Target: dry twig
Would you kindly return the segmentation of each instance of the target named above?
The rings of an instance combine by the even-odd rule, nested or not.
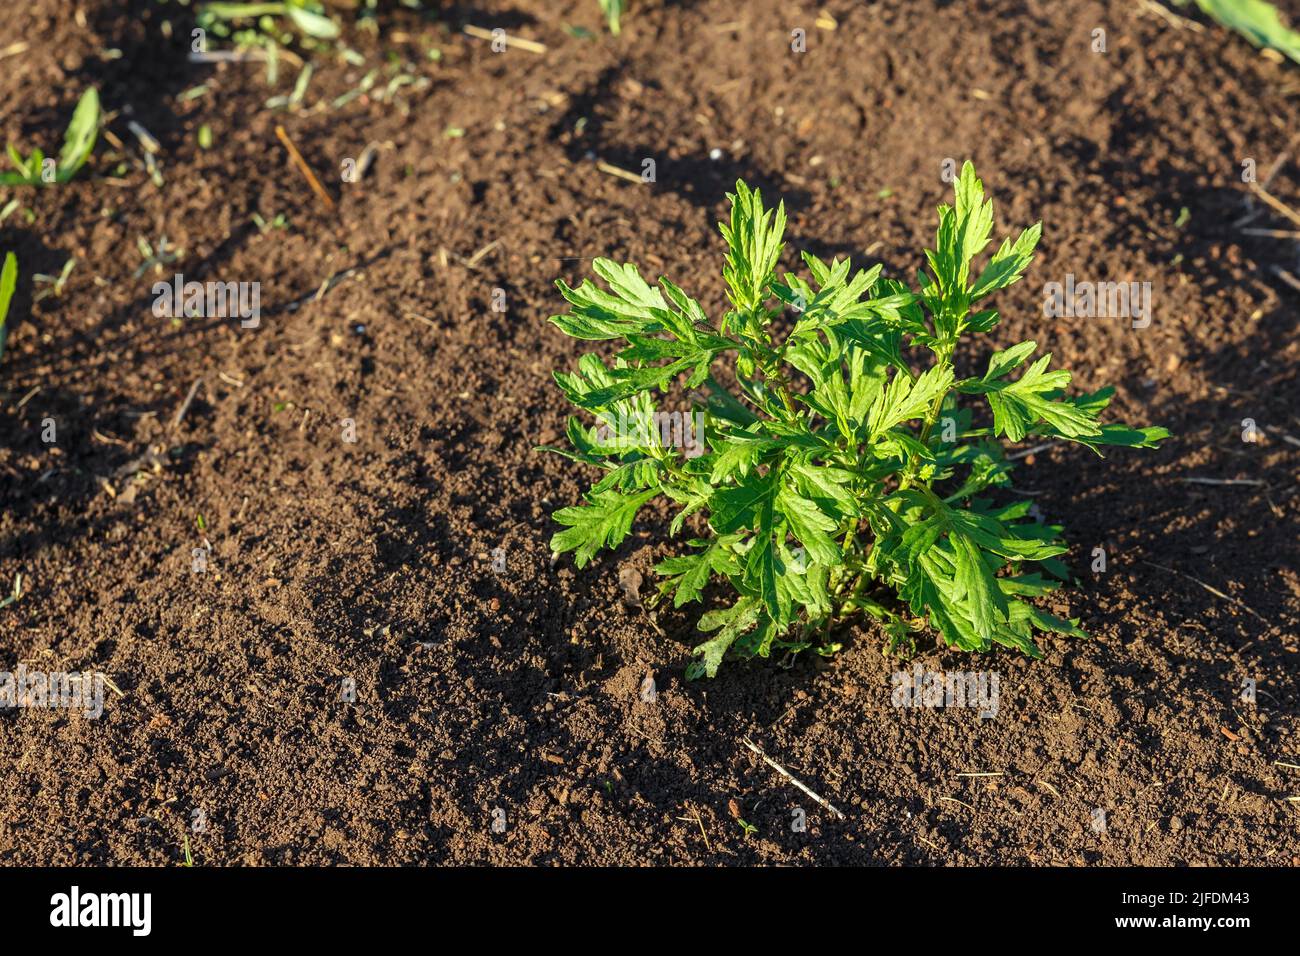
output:
[[[283,126],[277,125],[275,129],[275,133],[289,153],[290,157],[307,180],[312,189],[328,208],[333,209],[334,202],[317,177],[288,136]]]
[[[742,742],[746,747],[756,754],[765,762],[820,805],[827,809],[840,819],[845,819],[845,815],[826,800],[813,791],[770,758],[758,747],[745,737]]]

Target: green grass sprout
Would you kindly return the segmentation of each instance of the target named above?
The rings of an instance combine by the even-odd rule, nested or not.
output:
[[[203,4],[199,9],[199,26],[208,27],[215,23],[231,23],[241,21],[259,21],[259,27],[273,39],[281,39],[274,26],[275,21],[263,19],[285,17],[293,27],[304,35],[323,40],[337,39],[341,31],[338,23],[326,15],[324,7],[319,3],[308,0],[285,0],[285,2],[215,2]]]
[[[15,290],[18,276],[17,259],[12,251],[5,255],[3,265],[0,269],[0,360],[3,356],[8,332],[7,318],[13,294]]]
[[[70,257],[64,264],[57,276],[38,273],[32,275],[33,284],[45,286],[33,296],[33,302],[38,302],[51,296],[61,296],[68,280],[77,262],[76,257]]]
[[[621,17],[626,8],[626,0],[599,0],[600,6],[611,34],[617,37],[620,33],[621,27]]]
[[[1198,7],[1207,15],[1223,26],[1240,34],[1256,46],[1276,50],[1296,62],[1300,62],[1300,34],[1290,29],[1275,6],[1263,0],[1195,0]],[[1192,0],[1174,0],[1180,6],[1184,6]]]
[[[8,596],[0,600],[0,609],[5,608],[15,603],[23,597],[24,593],[22,589],[22,574],[17,574],[14,580],[11,592]]]
[[[7,145],[8,156],[16,171],[0,172],[0,185],[42,185],[52,183],[65,183],[71,180],[89,158],[96,141],[100,117],[100,106],[98,92],[93,87],[85,91],[78,103],[64,135],[64,141],[57,160],[48,160],[39,148],[35,149],[25,161],[13,143]]]

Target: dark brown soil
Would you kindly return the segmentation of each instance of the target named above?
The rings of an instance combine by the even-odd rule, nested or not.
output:
[[[115,117],[88,170],[67,188],[9,190],[24,207],[0,224],[0,250],[16,250],[24,271],[0,382],[0,591],[21,573],[25,596],[0,613],[0,669],[103,670],[113,682],[102,719],[27,709],[0,715],[0,860],[10,863],[177,864],[187,838],[198,865],[357,863],[1299,864],[1300,724],[1300,564],[1297,551],[1298,361],[1294,240],[1243,233],[1242,228],[1295,229],[1240,180],[1246,158],[1281,200],[1300,206],[1300,67],[1267,58],[1219,28],[1181,29],[1127,1],[826,2],[838,29],[817,28],[817,3],[635,2],[618,40],[601,32],[595,0],[510,0],[444,9],[439,20],[388,10],[380,36],[353,35],[366,67],[319,57],[303,111],[267,111],[266,98],[289,92],[297,71],[286,64],[273,90],[260,64],[188,64],[190,11],[172,3],[36,0],[6,9],[6,40],[31,46],[0,61],[1,137],[52,151],[81,88],[94,82]],[[1065,525],[1082,583],[1054,605],[1081,617],[1094,641],[1053,640],[1039,663],[1003,652],[975,660],[925,644],[915,661],[932,670],[995,670],[1002,690],[998,715],[891,707],[891,661],[874,626],[850,627],[835,659],[727,666],[713,682],[684,682],[694,616],[666,612],[658,625],[621,602],[617,575],[671,553],[663,512],[646,515],[624,547],[581,572],[549,555],[550,511],[576,500],[589,475],[532,447],[558,438],[568,409],[549,377],[585,350],[544,321],[561,307],[553,279],[578,279],[596,255],[633,260],[720,309],[722,193],[740,176],[787,199],[791,266],[800,248],[847,254],[903,275],[921,266],[948,158],[973,158],[996,200],[1003,232],[1042,218],[1045,237],[1028,279],[1000,295],[995,347],[1033,336],[1086,388],[1117,385],[1116,417],[1167,426],[1175,435],[1157,452],[1050,449],[1018,474],[1044,514]],[[155,319],[138,237],[185,249],[164,275],[262,283],[263,321]],[[1042,285],[1066,277],[1151,281],[1156,317],[1145,331],[1118,319],[1043,319]],[[429,84],[361,98],[330,107],[390,50]],[[332,213],[313,195],[274,135],[281,123],[338,203]],[[139,168],[126,110],[161,141],[161,189]],[[497,54],[459,29],[504,26],[549,48]],[[746,737],[846,814],[836,820],[743,746]],[[56,274],[69,255],[78,260],[61,295],[35,299],[31,273]],[[593,158],[634,170],[655,157],[659,182],[640,186],[600,171]],[[338,169],[374,142],[377,159],[361,183],[340,183]],[[209,572],[192,573],[192,549],[211,545]],[[1089,571],[1094,547],[1108,548],[1107,573]],[[1266,430],[1255,444],[1241,438],[1248,417]],[[806,54],[789,51],[794,27],[808,33]],[[171,424],[193,382],[202,380],[182,421]],[[1191,478],[1248,479],[1249,485],[1189,484]],[[658,684],[654,703],[638,694],[647,672]],[[1107,53],[1089,49],[1097,27],[1107,30]],[[325,278],[356,268],[315,301]],[[289,226],[259,231],[253,213]]]

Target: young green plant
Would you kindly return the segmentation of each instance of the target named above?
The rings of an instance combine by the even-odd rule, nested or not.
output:
[[[63,183],[70,181],[85,163],[92,151],[97,137],[100,113],[98,92],[92,87],[84,92],[78,103],[64,136],[64,141],[57,160],[49,159],[48,164],[44,154],[39,148],[35,149],[25,161],[13,143],[7,144],[7,152],[15,171],[0,171],[0,186],[28,185],[37,186],[54,182]]]
[[[314,0],[282,0],[282,2],[214,2],[202,4],[198,9],[198,23],[206,29],[218,28],[213,31],[223,36],[231,31],[224,24],[246,21],[256,22],[263,33],[272,39],[287,42],[290,37],[278,30],[276,18],[286,18],[292,26],[306,36],[326,40],[336,39],[340,34],[340,26],[328,14],[324,7]]]
[[[744,658],[810,649],[830,654],[834,624],[862,612],[882,622],[892,651],[928,623],[951,647],[980,652],[1002,644],[1038,658],[1037,631],[1083,636],[1077,621],[1060,619],[1030,603],[1067,580],[1060,529],[1034,518],[1029,500],[994,501],[983,493],[1008,484],[1011,467],[998,440],[1063,440],[1098,450],[1103,446],[1153,447],[1166,430],[1100,423],[1114,390],[1069,395],[1070,372],[1051,368],[1032,340],[993,352],[981,370],[959,376],[953,359],[961,339],[991,333],[1000,319],[986,299],[1019,280],[1031,261],[1041,224],[1003,241],[982,269],[974,265],[992,238],[993,206],[969,162],[955,183],[955,204],[940,206],[938,233],[915,291],[874,267],[854,272],[848,259],[823,260],[803,254],[810,276],[776,275],[786,218],[784,208],[766,209],[759,192],[738,181],[722,233],[727,245],[723,274],[730,306],[717,322],[668,278],[649,286],[635,266],[596,258],[593,269],[609,286],[556,284],[572,309],[550,320],[567,334],[583,340],[622,340],[612,363],[586,353],[574,373],[555,373],[560,389],[596,422],[568,419],[569,449],[547,448],[601,472],[582,504],[557,510],[553,552],[574,551],[578,567],[625,540],[640,509],[661,495],[677,506],[669,534],[687,533],[688,553],[660,562],[657,602],[671,596],[676,607],[704,599],[711,582],[724,582],[732,597],[699,618],[698,629],[712,636],[697,646],[687,676],[714,675],[725,656]],[[684,456],[665,439],[701,420],[708,453]],[[694,404],[685,417],[657,409],[656,392],[669,395],[682,377]],[[779,336],[777,319],[789,315],[789,331]],[[985,406],[980,421],[963,399]]]
[[[621,17],[627,6],[626,0],[599,0],[602,13],[605,17],[610,33],[615,36],[619,35],[621,28]]]
[[[0,360],[3,356],[8,332],[7,318],[13,294],[16,287],[18,273],[16,256],[12,251],[4,256],[3,264],[0,268]]]
[[[1264,0],[1195,0],[1196,5],[1207,15],[1225,27],[1239,33],[1257,47],[1276,50],[1296,62],[1300,62],[1300,35],[1289,28],[1275,5]],[[1177,6],[1185,6],[1193,0],[1173,0]]]

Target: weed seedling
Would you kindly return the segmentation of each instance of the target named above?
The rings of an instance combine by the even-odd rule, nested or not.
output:
[[[137,237],[137,248],[144,261],[133,271],[133,278],[138,279],[151,269],[157,274],[162,274],[164,266],[169,266],[177,262],[184,254],[184,249],[171,246],[166,236],[162,235],[155,246],[142,236]]]
[[[99,97],[96,89],[90,88],[80,98],[64,136],[64,141],[57,160],[46,157],[38,147],[26,160],[12,143],[7,145],[7,153],[16,172],[0,172],[0,185],[38,185],[69,182],[87,161],[96,141],[100,115]]]
[[[277,18],[286,18],[293,28],[310,37],[327,40],[338,38],[340,31],[338,23],[326,15],[324,7],[313,0],[285,0],[285,2],[220,2],[206,3],[199,8],[198,24],[202,27],[220,35],[230,33],[229,25],[243,21],[255,21],[266,36],[286,46],[293,37],[279,29]]]
[[[624,342],[610,364],[594,353],[583,356],[575,373],[555,373],[560,389],[596,422],[568,419],[569,449],[546,448],[602,472],[582,504],[555,512],[554,553],[573,551],[579,568],[626,538],[640,509],[661,495],[677,507],[669,534],[687,533],[689,553],[660,562],[657,602],[672,596],[674,606],[704,599],[711,582],[725,582],[734,597],[701,616],[697,627],[712,636],[697,646],[687,676],[714,675],[725,656],[744,658],[804,650],[833,651],[832,626],[861,612],[882,622],[890,650],[909,643],[926,622],[952,647],[979,652],[1000,644],[1039,658],[1036,631],[1084,636],[1078,625],[1030,604],[1068,579],[1059,527],[1035,519],[1027,499],[998,502],[984,493],[1009,483],[1010,465],[998,439],[1072,441],[1096,451],[1106,445],[1152,448],[1166,430],[1100,423],[1114,389],[1070,395],[1070,372],[1051,368],[1032,340],[993,352],[982,368],[959,375],[953,360],[962,337],[989,334],[1000,318],[985,300],[1019,280],[1032,259],[1041,224],[1003,241],[981,269],[974,264],[991,240],[994,210],[970,162],[955,183],[955,204],[940,206],[937,236],[915,290],[873,268],[853,272],[849,260],[802,255],[811,277],[776,273],[786,219],[784,207],[765,209],[759,192],[738,181],[722,233],[728,247],[722,272],[730,305],[717,323],[671,280],[649,286],[635,266],[596,258],[593,269],[610,286],[556,284],[572,309],[550,320],[573,338]],[[681,377],[693,400],[687,413],[659,411],[654,394],[671,394]],[[726,356],[735,364],[715,377],[713,366]]]
[[[75,257],[71,257],[66,261],[57,276],[38,273],[32,275],[33,284],[45,286],[33,296],[33,302],[38,302],[50,296],[61,297],[67,281],[76,265],[77,261]]]
[[[615,36],[619,35],[621,28],[621,18],[626,6],[625,0],[599,0],[600,7],[604,15],[611,34]]]
[[[0,609],[5,608],[15,603],[22,598],[23,594],[22,587],[22,574],[17,574],[14,580],[11,592],[8,596],[0,600]]]
[[[10,251],[5,256],[0,272],[0,359],[3,357],[8,332],[7,317],[12,297],[16,287],[18,270],[16,255]]]
[[[1225,27],[1239,33],[1257,47],[1276,50],[1296,62],[1300,62],[1300,35],[1287,26],[1276,6],[1263,0],[1195,0],[1196,5],[1207,15]],[[1185,6],[1192,0],[1173,0],[1177,6]]]
[[[269,222],[257,212],[253,212],[250,219],[262,234],[272,229],[285,229],[288,225],[288,221],[283,213],[278,214]]]

